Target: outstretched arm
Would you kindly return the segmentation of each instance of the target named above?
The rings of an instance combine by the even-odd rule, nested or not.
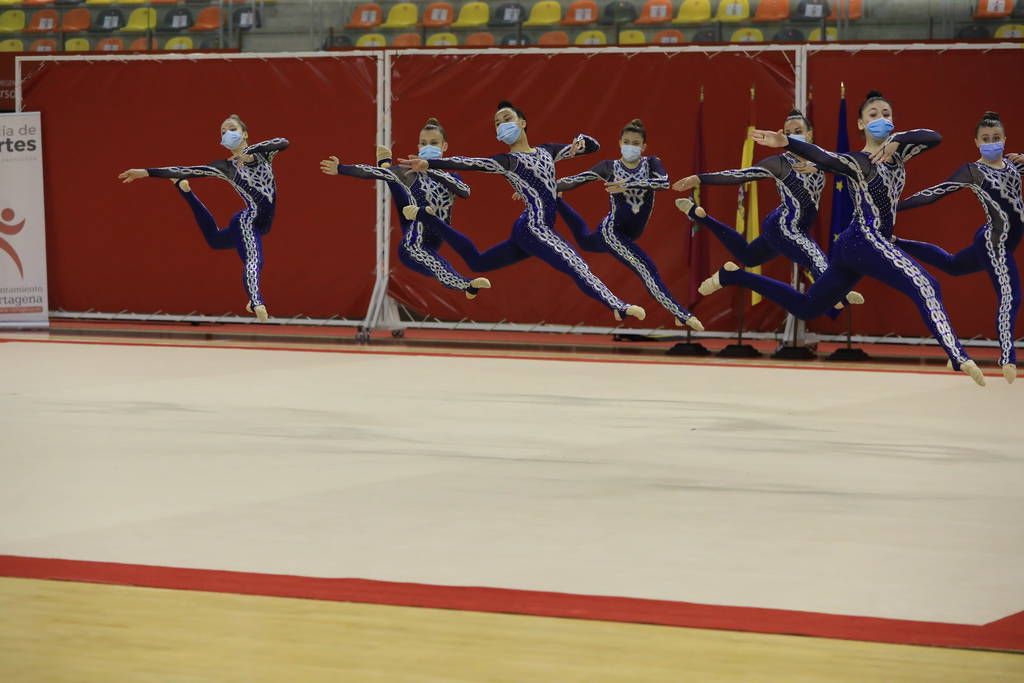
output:
[[[856,161],[848,156],[829,152],[815,145],[801,141],[785,135],[780,131],[755,130],[751,134],[752,139],[759,144],[774,148],[785,148],[797,155],[813,163],[822,169],[834,173],[847,176],[855,176],[858,169]]]
[[[404,158],[398,160],[401,167],[409,169],[415,172],[424,172],[430,169],[466,171],[476,171],[503,174],[511,169],[511,157],[505,153],[491,157],[465,157],[459,156],[428,160],[419,158]]]
[[[272,160],[277,153],[288,148],[290,142],[285,138],[279,137],[253,144],[246,148],[244,154],[255,154],[259,153],[267,156],[268,160]]]
[[[117,177],[125,183],[129,183],[135,180],[147,177],[183,179],[188,178],[213,177],[228,180],[225,162],[215,162],[209,165],[160,167],[141,169],[130,169],[123,172]]]
[[[600,150],[600,144],[593,137],[583,134],[578,134],[571,143],[564,144],[560,143],[547,143],[539,146],[546,148],[552,155],[555,162],[557,162],[575,157],[581,155],[594,153]]]
[[[899,202],[897,206],[897,211],[908,210],[931,204],[950,194],[974,184],[969,164],[959,169],[946,181],[922,190]]]
[[[395,172],[389,169],[371,165],[361,164],[344,165],[339,163],[338,157],[332,156],[320,163],[321,171],[325,174],[347,176],[361,179],[380,180],[387,182],[401,182]]]
[[[611,179],[611,163],[607,161],[602,161],[586,171],[578,174],[562,178],[557,181],[557,192],[563,192],[572,190],[587,183],[595,181],[607,181]]]
[[[649,173],[647,179],[635,179],[624,183],[623,187],[627,189],[669,190],[669,177],[661,161],[658,157],[650,157],[648,161]]]
[[[469,197],[471,193],[471,189],[469,185],[462,180],[458,174],[448,172],[440,170],[429,170],[428,174],[447,188],[447,189],[458,197],[464,199]]]
[[[895,142],[899,145],[896,152],[905,161],[940,144],[942,138],[940,134],[930,129],[914,129],[895,134],[891,137],[890,142]]]

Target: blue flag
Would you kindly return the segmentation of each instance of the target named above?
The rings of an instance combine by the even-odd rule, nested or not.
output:
[[[833,189],[828,241],[829,253],[836,238],[850,223],[853,212],[853,205],[851,196],[847,185],[848,179],[840,175],[833,175]],[[838,118],[838,132],[835,152],[841,154],[849,153],[850,149],[847,125],[847,113],[845,93],[844,87],[841,97]]]

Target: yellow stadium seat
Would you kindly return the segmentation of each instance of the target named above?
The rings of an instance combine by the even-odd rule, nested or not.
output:
[[[641,45],[646,43],[646,38],[642,30],[625,30],[620,32],[618,41],[620,45]]]
[[[410,2],[402,2],[391,8],[388,14],[387,19],[380,27],[382,29],[406,29],[415,27],[418,19],[418,13],[417,6]]]
[[[738,43],[745,43],[764,42],[764,34],[759,28],[742,28],[735,31],[730,37],[729,42]]]
[[[998,39],[1015,39],[1024,38],[1024,24],[1008,24],[999,27],[993,36]]]
[[[696,24],[708,22],[712,19],[710,0],[683,0],[676,17],[672,22],[674,24]]]
[[[720,0],[715,18],[720,22],[733,22],[748,21],[751,15],[750,10],[749,0]]]
[[[356,43],[356,47],[363,48],[385,47],[387,42],[384,35],[377,33],[372,33],[361,36]]]
[[[20,10],[8,10],[0,14],[0,33],[15,33],[24,31],[26,24],[26,16],[24,11]]]
[[[458,37],[453,33],[445,32],[432,35],[427,40],[426,45],[434,47],[454,46],[458,45]]]
[[[599,30],[588,30],[580,33],[575,40],[575,45],[579,46],[586,45],[607,45],[607,38],[604,32]]]
[[[84,38],[73,38],[65,41],[64,48],[65,52],[81,52],[90,51],[91,47],[88,39]]]
[[[527,27],[538,26],[549,26],[557,24],[561,21],[562,16],[561,5],[555,0],[541,0],[535,3],[531,9],[529,17],[523,26]]]
[[[470,2],[462,6],[457,19],[452,26],[455,28],[475,28],[487,26],[490,19],[490,13],[489,4],[482,2]]]
[[[168,39],[163,46],[163,50],[168,51],[188,51],[194,49],[194,44],[191,37],[185,36],[179,36]]]
[[[19,0],[0,0],[0,6],[11,5],[21,5],[23,1]]]
[[[115,0],[86,0],[85,5],[106,5],[115,4]]]
[[[24,51],[24,45],[22,40],[18,39],[9,39],[0,41],[0,52],[20,52]]]
[[[133,10],[126,25],[120,30],[124,32],[145,32],[155,28],[157,21],[157,14],[155,9],[151,8],[140,8]]]
[[[148,0],[117,0],[117,4],[125,5],[136,4],[146,4]]]
[[[826,35],[825,41],[838,41],[838,30],[834,27],[827,27],[825,37]],[[809,35],[808,40],[811,42],[818,42],[822,41],[822,33],[820,28],[814,28]]]

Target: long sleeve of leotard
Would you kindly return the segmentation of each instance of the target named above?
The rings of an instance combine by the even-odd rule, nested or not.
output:
[[[557,191],[562,192],[572,190],[587,183],[595,181],[609,181],[613,174],[611,161],[606,160],[598,163],[588,170],[578,174],[562,178],[557,181]]]
[[[750,167],[698,174],[701,184],[714,185],[736,185],[763,179],[781,179],[786,175],[782,172],[781,155],[776,155],[767,158]]]
[[[245,153],[250,154],[263,154],[267,156],[268,160],[272,160],[274,156],[281,151],[287,149],[290,143],[286,138],[278,137],[251,145],[245,149]]]
[[[228,171],[230,167],[227,161],[219,160],[206,165],[158,167],[146,169],[150,177],[163,178],[174,178],[178,179],[212,177],[229,180]]]
[[[362,164],[344,165],[339,163],[338,168],[338,175],[358,178],[362,179],[381,180],[388,182],[400,182],[400,180],[393,170],[377,166]]]
[[[512,157],[508,154],[500,154],[493,157],[471,157],[457,156],[428,160],[428,168],[450,171],[475,171],[504,174],[512,168]]]
[[[909,210],[933,203],[948,195],[961,189],[975,184],[969,163],[968,164],[958,169],[950,178],[943,182],[920,191],[900,201],[897,206],[897,211]]]
[[[940,134],[930,129],[913,129],[895,134],[889,139],[900,144],[896,154],[901,156],[904,162],[915,156],[940,144],[942,138]]]
[[[1020,162],[1015,162],[1007,160],[1010,163],[1014,164],[1019,172],[1024,173],[1024,158],[1022,158]]]
[[[669,187],[669,177],[661,161],[658,157],[648,157],[648,163],[649,173],[648,178],[644,179],[639,178],[628,180],[624,186],[628,189],[667,190]]]
[[[822,170],[841,175],[855,177],[859,167],[857,161],[847,154],[836,154],[823,149],[815,145],[788,137],[787,149],[798,156],[815,164]]]
[[[445,171],[432,169],[427,171],[428,174],[443,185],[450,191],[458,197],[464,199],[469,197],[471,193],[471,189],[469,185],[463,181],[461,177],[455,173],[449,173]]]
[[[600,145],[597,140],[590,136],[583,134],[578,134],[571,143],[547,143],[540,145],[548,150],[552,155],[556,162],[582,155],[595,153],[600,150]],[[572,146],[581,140],[585,143],[582,151],[572,154]]]

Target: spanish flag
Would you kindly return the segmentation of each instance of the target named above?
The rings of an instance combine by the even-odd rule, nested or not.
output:
[[[758,203],[757,183],[753,181],[739,185],[739,191],[736,222],[736,230],[744,234],[748,243],[758,238],[760,234],[760,227]],[[740,168],[747,168],[753,165],[755,144],[752,138],[752,134],[755,129],[753,123],[754,115],[755,90],[752,86],[750,90],[751,104],[751,123],[748,127],[742,149]],[[751,292],[751,305],[756,305],[763,299],[759,293]],[[761,270],[760,265],[747,268],[749,272],[760,274]]]

